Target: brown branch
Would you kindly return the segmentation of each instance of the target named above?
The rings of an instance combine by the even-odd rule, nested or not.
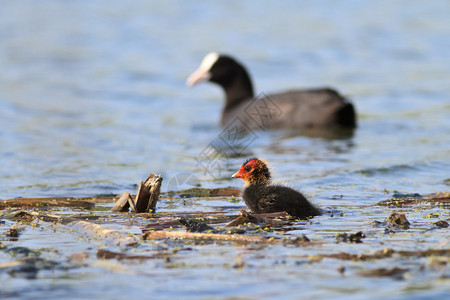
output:
[[[175,191],[169,191],[163,194],[170,196],[168,197],[169,199],[171,195],[189,195],[195,197],[226,197],[233,196],[237,197],[241,194],[241,190],[233,188],[192,188],[183,190]]]
[[[130,255],[122,253],[110,251],[106,249],[99,249],[96,254],[97,258],[102,259],[116,259],[120,260],[127,259],[144,260],[151,259],[158,259],[162,258],[167,257],[167,255],[162,253],[157,253],[153,255]]]
[[[345,260],[358,261],[362,261],[380,259],[389,258],[396,254],[403,256],[409,257],[413,256],[417,257],[440,256],[450,256],[450,249],[433,249],[418,251],[398,251],[388,248],[376,252],[373,254],[352,254],[343,252],[335,254],[322,254],[309,256],[310,261],[320,261],[325,258],[329,258]]]
[[[439,192],[437,193],[430,194],[425,197],[420,197],[414,198],[410,197],[396,198],[392,198],[378,202],[378,203],[374,205],[383,206],[402,207],[406,205],[428,205],[433,207],[436,206],[443,206],[448,208],[450,205],[450,192]]]
[[[145,212],[149,212],[151,209],[155,208],[160,194],[160,189],[162,181],[162,175],[150,174],[146,180],[140,182],[138,190],[134,201],[135,205],[135,211],[139,213]]]
[[[90,235],[94,236],[103,240],[108,240],[112,242],[117,245],[125,246],[129,246],[136,245],[139,241],[141,239],[133,235],[129,235],[94,223],[81,220],[71,217],[64,217],[48,214],[37,212],[20,212],[21,218],[25,214],[30,215],[36,217],[40,220],[46,222],[53,222],[53,223],[65,225],[70,228],[75,229],[80,232]]]
[[[55,197],[53,198],[23,198],[11,199],[0,201],[0,209],[13,208],[32,208],[55,207],[78,207],[88,209],[94,208],[94,204],[92,201],[80,200],[75,198],[59,197]]]
[[[102,226],[94,223],[83,221],[75,221],[66,225],[72,228],[76,229],[90,235],[92,235],[104,240],[109,240],[120,246],[131,246],[135,245],[139,242],[139,238],[133,235],[128,235],[118,231],[108,228]]]
[[[131,206],[132,210],[132,211],[136,211],[135,205],[132,197],[129,192],[124,192],[119,198],[112,209],[110,210],[120,212],[127,212]]]
[[[160,195],[160,189],[162,182],[163,179],[161,175],[151,174],[149,176],[144,183],[147,187],[148,185],[150,195],[149,199],[148,204],[145,211],[147,212],[155,208]]]
[[[270,243],[274,242],[274,238],[268,238],[256,236],[252,236],[235,234],[225,234],[203,233],[184,232],[174,231],[169,231],[162,230],[158,231],[149,231],[143,234],[143,240],[168,239],[187,239],[200,240],[223,241],[227,241],[249,243]]]

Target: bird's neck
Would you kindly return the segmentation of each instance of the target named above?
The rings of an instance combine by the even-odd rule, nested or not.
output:
[[[245,182],[246,187],[255,186],[253,187],[259,186],[263,186],[270,185],[270,180],[266,178],[252,178]]]
[[[248,74],[246,70],[242,67],[236,71],[236,74],[231,81],[223,83],[222,86],[225,92],[226,96],[226,102],[224,110],[229,110],[233,108],[247,99],[250,99],[254,97],[254,93],[252,84]]]

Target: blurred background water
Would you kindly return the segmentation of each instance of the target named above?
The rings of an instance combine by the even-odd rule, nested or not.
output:
[[[448,16],[450,6],[447,1],[404,1],[376,2],[290,1],[279,3],[256,1],[199,2],[167,1],[160,3],[153,1],[88,1],[9,1],[3,3],[0,12],[0,160],[0,197],[41,196],[81,196],[124,192],[151,172],[163,173],[166,184],[177,174],[185,172],[195,175],[203,186],[241,185],[227,178],[242,162],[244,158],[229,159],[226,170],[210,175],[199,162],[202,152],[220,133],[218,122],[223,102],[223,92],[217,87],[207,83],[188,90],[184,81],[209,51],[229,53],[241,60],[249,69],[258,92],[269,92],[296,87],[332,86],[353,99],[358,111],[359,127],[351,139],[337,140],[305,137],[295,132],[269,132],[261,134],[250,148],[252,153],[270,160],[278,176],[310,193],[320,187],[327,193],[328,185],[352,185],[351,196],[360,199],[377,197],[383,189],[428,192],[445,189],[449,166],[450,92],[450,22]]]
[[[162,173],[164,180],[163,190],[190,187],[173,181],[180,174],[193,178],[204,187],[241,186],[242,182],[229,178],[250,154],[270,160],[275,177],[303,190],[322,206],[342,195],[343,203],[370,205],[390,196],[393,191],[426,193],[448,190],[450,162],[450,3],[446,1],[279,1],[94,1],[20,0],[1,2],[0,15],[0,199],[33,196],[86,196],[136,191],[134,186],[151,172]],[[248,67],[258,93],[267,93],[292,88],[331,86],[351,98],[358,112],[359,126],[352,137],[339,139],[304,136],[301,131],[260,131],[244,156],[228,158],[221,171],[205,169],[202,154],[211,142],[220,135],[219,119],[224,97],[220,88],[205,83],[189,90],[185,84],[186,77],[196,69],[204,55],[211,51],[225,52],[234,56]]]

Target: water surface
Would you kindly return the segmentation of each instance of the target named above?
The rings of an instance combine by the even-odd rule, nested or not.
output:
[[[339,222],[329,221],[327,229],[342,225],[347,230],[356,230],[370,219],[384,219],[383,210],[363,212],[371,205],[389,197],[395,191],[424,194],[448,189],[450,162],[450,68],[450,22],[448,16],[450,5],[445,1],[334,2],[330,1],[298,2],[247,1],[207,2],[165,1],[160,3],[144,1],[91,1],[28,1],[3,2],[0,12],[0,199],[33,196],[87,196],[135,191],[137,183],[153,171],[164,176],[163,190],[180,188],[193,183],[177,184],[171,179],[183,174],[204,187],[230,186],[239,187],[243,183],[229,178],[250,154],[270,160],[276,178],[302,190],[320,206],[340,209],[353,216]],[[222,132],[218,124],[224,93],[217,87],[205,83],[189,90],[184,80],[197,67],[204,55],[211,50],[233,54],[249,68],[258,94],[296,87],[332,86],[352,98],[358,112],[359,126],[351,137],[340,139],[307,136],[297,131],[276,131],[258,132],[257,137],[244,152],[221,163],[221,168],[205,167],[205,150]],[[266,279],[260,279],[257,266],[246,275],[254,278],[242,286],[232,279],[237,275],[223,270],[213,277],[215,267],[205,266],[186,270],[159,269],[157,277],[170,278],[167,297],[177,297],[176,287],[192,286],[191,297],[225,297],[235,295],[246,297],[288,296],[280,291],[296,289],[299,276],[304,284],[310,284],[309,295],[321,298],[338,291],[347,299],[350,292],[357,298],[372,297],[364,290],[372,288],[368,280],[348,291],[340,285],[323,292],[323,287],[333,285],[333,275],[326,281],[320,281],[322,274],[313,269],[275,273],[271,267],[262,272]],[[12,286],[36,285],[35,299],[59,297],[64,288],[53,290],[51,275],[39,281],[4,281]],[[101,275],[89,273],[90,279],[103,288],[77,296],[115,298]],[[240,248],[207,246],[199,252],[222,251],[240,252]],[[263,253],[276,259],[288,250],[275,248]],[[184,210],[183,206],[161,204],[160,210]],[[322,229],[309,230],[306,226],[301,233],[322,236]],[[394,290],[399,286],[389,282],[373,283]],[[123,279],[115,273],[110,280],[112,286]],[[397,295],[423,295],[419,292],[406,290]],[[69,292],[78,282],[68,277]],[[426,243],[431,247],[439,242],[439,237]],[[222,264],[218,255],[213,258],[216,267]],[[433,295],[433,288],[425,288],[424,295]],[[59,285],[65,286],[64,279],[55,279]],[[25,299],[31,295],[19,294],[18,298]],[[133,296],[130,287],[126,297]],[[156,288],[152,292],[165,294]],[[441,296],[439,287],[435,296]]]

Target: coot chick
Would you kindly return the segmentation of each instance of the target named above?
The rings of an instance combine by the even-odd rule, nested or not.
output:
[[[336,91],[330,88],[326,88],[295,90],[255,97],[251,80],[247,71],[240,63],[230,56],[222,55],[212,52],[205,56],[200,66],[187,80],[187,85],[192,86],[203,81],[209,81],[217,84],[222,87],[226,95],[226,102],[222,112],[221,124],[225,126],[238,118],[250,129],[278,128],[327,127],[343,127],[352,128],[356,127],[355,107]]]
[[[321,214],[320,210],[309,202],[301,193],[291,188],[281,185],[271,183],[271,175],[265,161],[259,158],[252,158],[244,162],[239,171],[232,175],[233,178],[242,178],[246,183],[242,195],[243,200],[253,213],[267,213],[285,211],[290,215],[300,218],[306,218],[319,215]]]

